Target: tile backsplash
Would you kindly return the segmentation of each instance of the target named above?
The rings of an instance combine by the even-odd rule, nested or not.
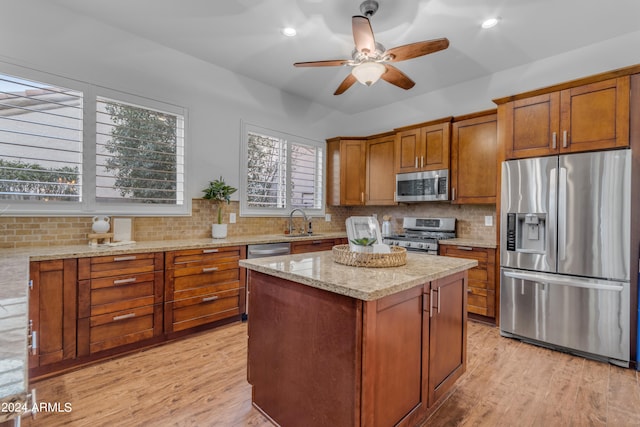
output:
[[[456,230],[458,237],[494,240],[496,231],[495,205],[464,205],[460,206],[436,202],[384,207],[327,207],[326,212],[332,216],[330,223],[321,218],[312,218],[313,228],[316,233],[339,231],[345,231],[345,220],[350,216],[376,214],[381,222],[383,215],[391,215],[394,232],[401,232],[403,216],[450,217],[457,218]],[[91,231],[92,217],[20,217],[0,216],[0,248],[8,248],[84,244],[88,244],[87,236]],[[196,239],[211,237],[211,226],[215,217],[214,209],[211,201],[200,199],[192,199],[192,215],[183,217],[133,217],[133,239],[137,241]],[[288,219],[280,217],[239,217],[239,202],[233,202],[224,207],[224,221],[228,223],[230,213],[236,213],[237,223],[228,225],[228,236],[268,234],[282,234],[288,227]],[[485,216],[492,216],[494,226],[484,226]],[[301,218],[297,215],[293,220],[300,225]]]

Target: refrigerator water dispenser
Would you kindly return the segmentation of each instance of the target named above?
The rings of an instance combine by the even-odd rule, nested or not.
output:
[[[511,251],[544,254],[546,245],[546,223],[547,213],[507,213],[507,250]]]

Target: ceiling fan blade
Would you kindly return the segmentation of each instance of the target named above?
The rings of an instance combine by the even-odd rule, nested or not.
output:
[[[375,52],[376,48],[373,32],[368,18],[363,16],[352,16],[352,28],[356,49],[360,52]]]
[[[325,60],[323,61],[301,62],[294,63],[293,65],[297,67],[315,67],[334,66],[338,66],[349,65],[351,62],[351,60]]]
[[[415,84],[408,76],[394,66],[387,64],[385,64],[387,71],[381,75],[382,79],[405,90],[411,89]]]
[[[443,50],[449,46],[449,42],[447,38],[440,38],[427,41],[418,42],[405,45],[389,49],[385,53],[385,55],[389,55],[393,57],[388,62],[397,62],[421,56]]]
[[[334,95],[339,95],[343,93],[349,88],[357,81],[353,74],[349,73],[347,76],[339,86],[334,93]]]

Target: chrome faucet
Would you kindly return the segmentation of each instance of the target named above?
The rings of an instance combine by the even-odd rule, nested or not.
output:
[[[294,212],[298,211],[299,212],[303,215],[304,219],[304,225],[302,228],[302,232],[299,234],[304,234],[304,231],[306,227],[310,224],[309,220],[306,214],[303,210],[299,208],[295,208],[290,212],[289,217],[289,235],[294,234],[293,220],[293,216]],[[311,231],[310,227],[309,226],[309,231]]]

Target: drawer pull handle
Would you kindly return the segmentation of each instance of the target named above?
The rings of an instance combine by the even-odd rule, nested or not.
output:
[[[134,313],[129,313],[122,315],[113,317],[113,321],[123,320],[125,319],[132,318],[133,318],[137,315]]]
[[[219,249],[205,249],[201,252],[204,254],[213,253],[215,253],[219,252]]]
[[[125,261],[136,260],[136,256],[135,255],[133,256],[128,256],[118,257],[114,257],[113,261],[116,262],[121,261]]]
[[[311,242],[313,243],[311,244],[316,245],[321,244],[324,242],[321,240],[316,240]]]
[[[202,302],[208,302],[217,300],[220,297],[216,296],[209,296],[211,297],[206,297],[202,299]]]
[[[473,249],[472,247],[464,246],[457,246],[457,249],[469,251],[472,251]]]
[[[218,270],[218,267],[206,267],[208,268],[203,268],[202,271],[204,273],[216,271]]]
[[[132,283],[136,282],[137,279],[134,277],[131,278],[115,280],[113,282],[114,285],[118,285],[123,284]]]

